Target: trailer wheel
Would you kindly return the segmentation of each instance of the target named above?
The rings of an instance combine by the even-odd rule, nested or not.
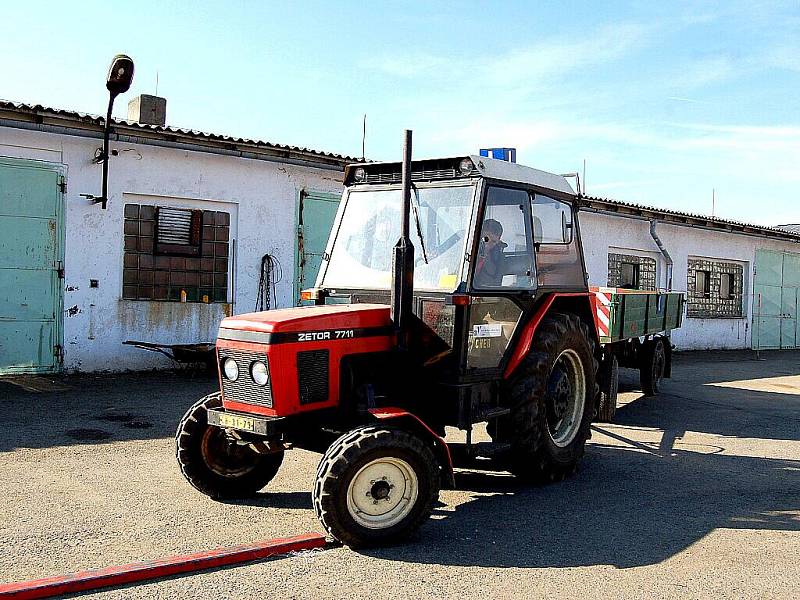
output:
[[[643,392],[645,396],[652,396],[658,394],[661,381],[664,377],[667,360],[664,339],[660,336],[646,342],[642,350],[640,369],[640,381]]]
[[[377,425],[368,425],[346,433],[332,444],[320,461],[313,493],[313,502],[316,514],[323,526],[334,537],[350,547],[362,547],[388,544],[408,537],[428,519],[439,493],[440,481],[438,463],[431,449],[418,437],[402,429]]]
[[[597,421],[607,423],[612,421],[615,415],[618,392],[618,362],[615,354],[609,353],[603,361],[601,361],[598,373],[598,378],[600,390],[600,396],[597,413]]]
[[[221,499],[251,496],[270,482],[277,473],[283,460],[283,452],[260,454],[247,447],[229,439],[223,429],[207,424],[207,410],[222,407],[221,393],[215,393],[201,399],[190,408],[179,423],[176,434],[176,456],[182,473],[189,483],[199,491],[215,499]]]
[[[578,316],[570,314],[554,314],[543,321],[535,333],[531,351],[512,377],[509,393],[511,413],[496,424],[498,441],[511,442],[511,449],[505,456],[505,462],[512,473],[526,480],[538,482],[557,481],[574,472],[585,448],[585,443],[589,436],[598,388],[596,382],[597,362],[594,352],[594,342],[587,327]]]

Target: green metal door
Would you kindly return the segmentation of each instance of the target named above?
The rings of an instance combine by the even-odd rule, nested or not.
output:
[[[799,344],[797,338],[798,304],[798,289],[800,285],[800,255],[787,253],[783,255],[782,286],[781,327],[781,348],[797,348]]]
[[[50,372],[56,371],[60,367],[59,352],[61,345],[62,287],[59,272],[62,262],[63,232],[61,208],[62,204],[63,172],[59,165],[0,157],[0,374]]]
[[[328,193],[302,191],[300,195],[298,215],[298,239],[295,281],[296,285],[295,301],[299,303],[299,291],[314,286],[319,269],[339,204],[340,196]]]
[[[797,348],[799,344],[797,328],[798,314],[798,288],[800,288],[800,254],[796,254],[762,250],[757,250],[756,255],[754,286],[753,327],[752,338],[753,348],[760,349]]]

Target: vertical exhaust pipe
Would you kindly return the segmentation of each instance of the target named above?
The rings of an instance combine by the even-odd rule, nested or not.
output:
[[[406,129],[403,148],[402,169],[401,234],[393,250],[393,269],[391,309],[391,317],[398,334],[398,347],[403,350],[409,347],[413,302],[414,248],[410,239],[409,230],[411,202],[411,175],[412,131]]]

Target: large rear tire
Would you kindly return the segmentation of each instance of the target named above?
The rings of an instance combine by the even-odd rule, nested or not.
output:
[[[364,547],[390,544],[406,538],[419,528],[430,516],[434,503],[438,498],[440,483],[438,463],[431,449],[418,437],[404,430],[380,425],[368,425],[347,433],[333,443],[320,461],[313,493],[313,502],[316,514],[323,526],[334,538],[351,547]]]
[[[278,472],[283,459],[283,452],[260,454],[247,447],[229,439],[223,429],[207,424],[207,410],[222,407],[221,393],[215,393],[201,399],[190,408],[179,423],[176,434],[176,456],[182,473],[189,483],[199,491],[215,499],[227,499],[251,496],[270,482]]]
[[[511,442],[511,449],[506,455],[507,466],[512,473],[525,480],[543,483],[557,481],[574,472],[582,455],[588,438],[598,390],[596,382],[597,361],[594,353],[595,345],[587,325],[576,315],[557,313],[546,318],[539,326],[534,336],[531,351],[514,373],[509,385],[510,414],[498,423],[498,441]]]

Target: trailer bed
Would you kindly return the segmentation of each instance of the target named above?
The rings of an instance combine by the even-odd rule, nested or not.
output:
[[[679,327],[682,321],[684,294],[679,292],[669,292],[602,287],[594,287],[590,289],[595,321],[601,343],[611,343],[672,330]]]

